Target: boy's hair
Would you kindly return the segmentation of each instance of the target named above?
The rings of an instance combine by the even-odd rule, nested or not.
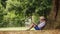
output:
[[[40,16],[40,19],[44,19],[45,21],[45,17],[44,16]]]

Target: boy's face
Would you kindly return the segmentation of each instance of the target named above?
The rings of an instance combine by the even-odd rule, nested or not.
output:
[[[44,21],[44,19],[40,19],[40,21]]]
[[[44,21],[44,18],[39,17],[40,21]]]

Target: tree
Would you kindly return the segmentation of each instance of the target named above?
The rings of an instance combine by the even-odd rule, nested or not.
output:
[[[24,21],[27,17],[34,15],[36,18],[35,20],[37,21],[37,17],[36,16],[38,15],[39,16],[43,15],[44,16],[47,17],[49,14],[50,13],[51,7],[52,6],[51,3],[52,3],[52,0],[1,0],[0,2],[1,2],[1,5],[0,6],[3,6],[1,8],[2,9],[1,14],[3,14],[3,16],[1,16],[1,19],[2,21],[1,22],[3,22],[4,25],[2,25],[3,27],[9,27],[9,26],[21,26],[22,24],[24,24]],[[2,8],[3,8],[3,9]],[[19,25],[18,25],[19,24]]]
[[[52,11],[51,10],[49,17],[48,15],[49,22],[48,20],[48,24],[46,28],[51,29],[60,29],[60,0],[53,0],[53,4]]]

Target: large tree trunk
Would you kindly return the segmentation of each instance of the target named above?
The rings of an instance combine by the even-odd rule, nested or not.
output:
[[[45,28],[46,29],[60,29],[59,25],[60,27],[60,0],[53,0],[52,3],[53,1],[53,5],[52,10],[49,16],[48,17],[48,22]]]

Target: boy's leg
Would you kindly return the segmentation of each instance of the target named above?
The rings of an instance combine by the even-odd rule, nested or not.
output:
[[[34,23],[32,23],[28,30],[29,30],[36,26],[36,24]]]

